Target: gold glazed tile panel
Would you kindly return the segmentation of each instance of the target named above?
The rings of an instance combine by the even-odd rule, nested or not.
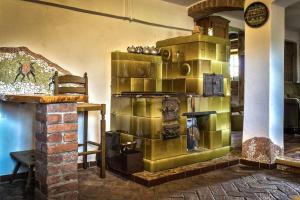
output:
[[[162,118],[155,118],[141,117],[137,117],[133,116],[131,117],[130,126],[130,134],[134,135],[141,138],[158,139],[162,138],[161,137],[162,127]]]
[[[205,43],[203,42],[193,42],[195,43],[191,43],[185,44],[185,50],[184,54],[185,60],[191,60],[200,59],[205,57]]]
[[[174,79],[173,82],[173,92],[185,93],[186,91],[186,79]]]
[[[162,117],[162,98],[147,98],[146,101],[146,116],[149,117]]]
[[[112,60],[111,63],[111,76],[112,78],[116,78],[117,77],[118,67],[119,61],[115,60]]]
[[[118,94],[119,90],[118,92],[118,79],[113,77],[112,76],[111,83],[111,93],[114,94]]]
[[[150,62],[161,63],[162,61],[161,57],[159,56],[148,55],[140,54],[131,53],[123,52],[112,52],[111,56],[112,60],[126,60],[143,61]]]
[[[144,92],[144,79],[142,78],[131,78],[131,88],[130,92]]]
[[[150,77],[152,78],[161,79],[162,77],[162,63],[156,63],[152,62],[150,65]]]
[[[117,127],[116,117],[116,113],[111,113],[110,116],[110,130],[118,130]]]
[[[174,68],[173,63],[169,63],[167,64],[166,73],[166,77],[169,78],[175,78],[176,76],[173,69]]]
[[[188,108],[190,104],[190,102],[189,98],[182,97],[180,98],[179,96],[180,104],[179,116],[182,116],[183,113],[188,112],[189,108]]]
[[[216,131],[217,129],[217,115],[215,114],[214,114],[207,116],[198,118],[198,121],[197,122],[199,127],[201,127],[201,130],[206,131]]]
[[[144,91],[147,92],[161,92],[162,90],[162,80],[160,79],[144,79]]]
[[[171,79],[163,79],[162,82],[162,91],[165,92],[173,92],[173,80]]]
[[[182,118],[181,116],[179,120],[180,128],[180,134],[182,135],[186,135],[187,133],[187,123],[186,119],[187,121],[186,117],[182,116]]]
[[[227,62],[222,62],[222,73],[225,79],[226,78],[230,78],[230,72],[229,63]]]
[[[200,131],[199,134],[198,146],[201,148],[206,148],[205,145],[204,131]]]
[[[132,99],[127,97],[116,97],[112,96],[111,99],[111,112],[114,113],[126,115],[132,115]]]
[[[164,40],[160,41],[157,42],[156,46],[159,47],[164,47],[179,44],[197,42],[211,42],[221,44],[225,44],[229,45],[230,41],[228,39],[217,37],[200,34],[192,34],[194,35],[186,36],[182,36]]]
[[[171,63],[164,62],[162,65],[162,78],[164,79],[169,78],[168,71],[169,69],[170,71],[169,67],[173,67],[171,65]]]
[[[116,130],[120,130],[125,131],[129,133],[131,129],[130,127],[131,117],[130,115],[116,115],[118,114],[115,115],[116,119],[116,124],[115,128]]]
[[[222,131],[203,131],[204,133],[204,144],[205,148],[212,149],[214,149],[222,147]]]
[[[186,154],[187,152],[187,136],[186,135],[182,135],[181,137],[180,135],[181,141],[181,152],[182,154]]]
[[[230,112],[231,101],[231,97],[229,96],[225,96],[227,97],[222,97],[221,100],[222,104],[222,108],[221,112]]]
[[[133,110],[133,116],[145,117],[146,115],[146,98],[135,98],[132,100]]]
[[[201,95],[203,94],[203,78],[187,78],[186,81],[186,92],[189,93],[193,93]]]
[[[130,92],[131,90],[132,79],[130,78],[117,78],[117,87],[115,95],[116,94],[121,94],[121,92]]]
[[[231,144],[231,136],[230,129],[225,129],[223,130],[222,131],[222,145],[223,147],[228,146],[232,145]]]
[[[187,143],[185,135],[182,135],[178,138],[166,140],[158,139],[147,139],[145,140],[146,144],[146,150],[145,159],[154,160],[162,159],[185,154],[186,152],[185,144]]]
[[[230,78],[224,78],[224,92],[225,96],[231,96],[231,83]]]
[[[185,44],[178,44],[180,45],[175,45],[171,46],[172,52],[172,61],[173,63],[182,61],[186,60],[185,57],[186,57],[185,52],[186,54],[185,50],[185,46],[186,48]]]
[[[216,125],[217,130],[229,129],[230,127],[230,122],[231,124],[230,117],[230,113],[218,113],[217,116],[217,127]]]
[[[221,112],[221,107],[222,109],[221,102],[221,98],[219,97],[202,97],[197,101],[195,102],[197,110],[197,112],[213,111],[220,112]]]
[[[196,59],[203,59],[201,60],[205,59],[206,55],[206,42],[199,42],[198,49],[199,47],[199,50],[198,55]]]
[[[193,76],[193,62],[194,64],[193,60],[189,60],[191,61],[186,61],[178,63],[173,63],[173,69],[177,75],[176,77],[179,78],[192,78]]]
[[[126,78],[130,78],[134,76],[134,67],[135,69],[134,63],[133,61],[125,60],[118,60],[116,61],[112,61],[117,63],[117,76],[119,77]]]
[[[133,135],[133,140],[137,142],[137,146],[136,147],[137,150],[142,152],[145,157],[146,151],[145,139],[140,137],[134,136]]]
[[[203,74],[206,73],[211,73],[212,71],[211,65],[211,61],[209,60],[201,60],[201,77],[203,77]]]
[[[132,77],[138,77],[143,78],[141,77],[148,78],[149,78],[151,73],[150,71],[151,69],[151,64],[150,62],[138,61],[133,61],[133,67],[134,65],[133,69],[131,78]]]
[[[219,74],[222,74],[222,62],[212,61],[212,63],[211,70],[212,68],[211,73]]]
[[[130,134],[137,136],[139,134],[141,127],[141,123],[140,125],[141,121],[139,120],[140,118],[141,117],[131,116],[130,121]]]
[[[153,139],[159,139],[161,138],[162,130],[162,118],[151,118],[143,117],[142,119],[141,117],[142,124],[141,129],[142,131],[137,136]]]
[[[227,45],[221,44],[216,44],[216,59],[219,61],[226,62],[228,61],[229,53],[228,55]]]
[[[214,43],[205,43],[205,59],[212,60],[216,60],[216,44]]]

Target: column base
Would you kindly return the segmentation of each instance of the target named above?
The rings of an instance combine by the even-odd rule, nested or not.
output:
[[[252,161],[254,161],[262,163],[269,163],[267,164],[275,163],[275,161],[277,157],[282,155],[283,151],[281,147],[275,144],[271,141],[271,139],[263,137],[255,137],[253,138],[246,140],[248,141],[243,142],[242,149],[242,158]]]

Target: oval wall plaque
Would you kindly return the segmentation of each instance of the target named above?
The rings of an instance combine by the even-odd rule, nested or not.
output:
[[[245,23],[246,21],[247,25],[253,28],[257,28],[263,26],[268,20],[269,16],[269,12],[268,8],[264,3],[260,2],[254,2],[247,7],[244,15]]]

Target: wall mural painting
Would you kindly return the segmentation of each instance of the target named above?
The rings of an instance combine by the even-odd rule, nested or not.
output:
[[[28,48],[24,47],[11,48],[7,47],[0,47],[0,94],[37,94],[35,93],[51,94],[53,90],[52,79],[55,71],[57,71],[61,74],[70,74],[70,73],[54,63],[53,63],[44,57],[38,54],[31,52]]]

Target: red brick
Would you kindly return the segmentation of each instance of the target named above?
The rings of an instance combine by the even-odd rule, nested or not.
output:
[[[71,124],[58,124],[48,125],[47,128],[47,133],[51,133],[64,132],[73,131],[77,131],[78,127],[78,126],[75,122],[73,125],[73,123]]]
[[[56,165],[54,166],[47,166],[47,175],[49,176],[53,175],[57,175],[61,173],[61,170],[62,166]]]
[[[61,123],[62,119],[62,115],[60,114],[51,114],[47,115],[47,124],[54,124]]]
[[[47,179],[47,185],[49,186],[60,183],[61,181],[61,175],[57,175],[53,176],[48,176]]]
[[[61,170],[63,174],[75,172],[77,172],[77,163],[68,163],[70,164],[66,164],[62,166]]]
[[[76,152],[69,152],[71,153],[67,153],[63,154],[63,159],[65,163],[69,162],[73,162],[77,163],[78,157],[78,153]]]
[[[77,113],[67,113],[69,114],[64,114],[63,117],[64,123],[77,123],[78,119],[78,117]]]
[[[48,104],[47,107],[47,112],[61,112],[59,113],[64,112],[76,112],[77,109],[76,106],[78,104],[74,103],[59,103],[55,104]]]
[[[77,169],[75,173],[72,173],[63,175],[63,177],[64,181],[77,180],[78,178],[78,176]]]
[[[59,164],[63,162],[63,155],[61,154],[57,154],[53,155],[49,155],[47,158],[48,164]]]
[[[49,146],[47,150],[48,154],[53,154],[67,152],[72,151],[76,151],[77,153],[78,145],[77,143],[68,143],[66,144],[60,144],[52,146]]]
[[[64,137],[64,141],[67,142],[73,141],[77,141],[78,136],[77,132],[74,132],[70,133],[65,133],[63,139]]]
[[[52,134],[47,137],[47,142],[52,143],[58,143],[62,142],[62,134],[60,133],[54,133],[56,134]]]

